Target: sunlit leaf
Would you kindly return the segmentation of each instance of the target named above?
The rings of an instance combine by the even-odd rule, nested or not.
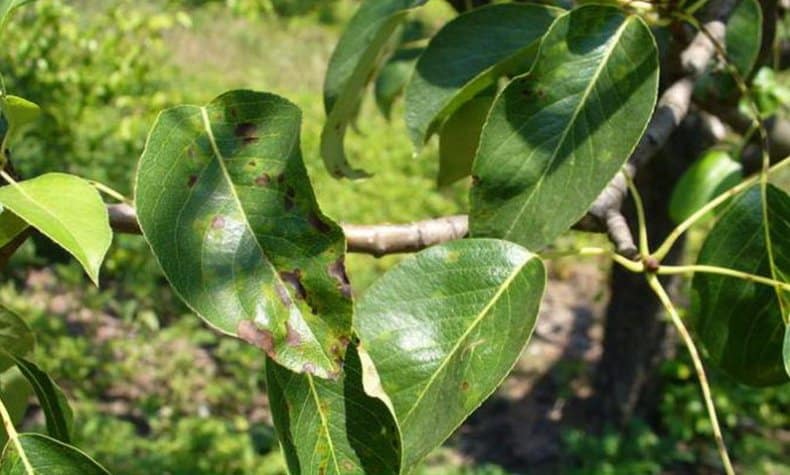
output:
[[[491,85],[504,74],[528,71],[536,53],[541,38],[562,10],[542,5],[509,3],[494,5],[470,11],[455,18],[434,36],[417,63],[414,75],[405,92],[406,121],[413,144],[419,149],[439,127],[441,123],[463,104]]]
[[[360,359],[355,348],[352,344],[348,349],[343,374],[337,381],[317,379],[310,375],[296,374],[269,361],[267,365],[267,390],[272,408],[272,413],[291,474],[397,474],[399,465],[399,436],[397,427],[389,411],[383,402],[366,394],[363,387]]]
[[[682,222],[719,194],[739,183],[742,177],[742,165],[731,157],[726,151],[714,150],[705,154],[692,164],[676,184],[670,200],[670,217],[677,223]]]
[[[247,91],[232,91],[217,98],[206,107],[180,106],[163,112],[152,129],[139,166],[136,189],[136,202],[139,221],[144,234],[170,283],[184,301],[199,315],[218,330],[239,337],[263,349],[280,364],[292,370],[327,377],[338,374],[345,346],[350,336],[352,306],[350,288],[344,269],[345,240],[341,229],[320,212],[302,160],[299,142],[301,113],[295,105],[276,95]]]
[[[443,442],[500,384],[518,359],[533,330],[546,282],[544,266],[538,258],[518,245],[496,240],[462,240],[430,248],[405,260],[377,280],[358,303],[356,325],[363,349],[369,354],[400,428],[403,448],[402,468],[410,470],[434,448]]]
[[[790,379],[783,350],[790,313],[785,305],[784,314],[776,291],[773,287],[731,277],[698,273],[693,277],[692,309],[689,316],[693,328],[711,360],[731,376],[744,384],[760,386],[784,383]],[[763,226],[760,189],[755,187],[735,200],[723,214],[706,239],[698,258],[698,264],[724,267],[771,278],[771,274]],[[768,214],[774,261],[778,275],[787,283],[790,272],[790,196],[771,185],[768,189]]]
[[[111,242],[112,236],[106,207],[99,194],[93,186],[76,176],[59,173],[49,173],[35,178],[0,188],[0,203],[15,214],[72,254],[82,265],[93,282],[98,284],[100,267]]]
[[[110,473],[86,454],[74,447],[44,435],[28,433],[19,434],[19,440],[23,450],[23,455],[29,463],[31,470],[27,468],[17,449],[16,444],[8,442],[0,460],[0,475],[106,475]]]
[[[428,0],[365,0],[347,25],[334,51],[329,63],[324,86],[324,101],[327,118],[321,137],[321,154],[328,170],[334,177],[360,178],[369,175],[365,172],[351,167],[347,160],[344,148],[344,142],[346,130],[356,111],[364,89],[370,80],[386,51],[386,47],[398,28],[405,19],[409,11],[424,4]]]
[[[483,126],[494,99],[492,96],[481,96],[473,99],[462,105],[443,125],[439,137],[439,153],[440,163],[437,181],[438,186],[443,187],[470,175]]]
[[[596,5],[578,7],[556,21],[544,38],[538,58],[530,72],[513,80],[498,97],[485,124],[473,170],[475,182],[471,195],[471,232],[473,236],[504,238],[537,250],[551,242],[585,214],[591,204],[620,169],[640,140],[653,111],[657,95],[658,65],[656,46],[649,29],[639,17],[626,15],[614,8]]]

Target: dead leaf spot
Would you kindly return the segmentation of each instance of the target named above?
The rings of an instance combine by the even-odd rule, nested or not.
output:
[[[237,327],[237,335],[243,340],[251,344],[264,350],[270,357],[274,358],[276,354],[274,346],[274,339],[272,333],[267,330],[259,330],[250,320],[242,320]]]
[[[197,175],[191,175],[188,180],[188,184],[187,184],[189,188],[192,188],[195,184],[198,178]]]
[[[214,229],[221,229],[223,228],[225,224],[225,220],[223,216],[219,215],[218,215],[213,218],[213,219],[211,223],[211,227]]]
[[[245,144],[250,144],[255,142],[259,140],[257,133],[257,126],[252,123],[244,122],[246,123],[241,123],[236,126],[234,131],[234,135],[238,138],[242,139]]]
[[[463,391],[467,391],[470,387],[470,383],[467,381],[463,381],[461,384],[461,390]]]
[[[254,181],[257,186],[268,186],[271,182],[271,178],[269,174],[265,173],[263,173],[263,174],[257,177]]]
[[[337,286],[343,296],[350,299],[352,296],[352,289],[346,271],[343,258],[341,257],[328,266],[328,275],[337,281]]]
[[[275,290],[277,294],[284,306],[289,307],[293,304],[289,294],[288,294],[287,290],[283,285],[276,281],[275,286]]]
[[[322,220],[315,211],[310,211],[308,217],[308,221],[310,225],[320,233],[324,234],[328,234],[331,230],[331,226]]]
[[[315,374],[316,369],[314,365],[313,364],[308,362],[304,364],[302,370],[307,374]]]
[[[290,346],[295,347],[301,345],[301,335],[286,321],[286,343]]]
[[[302,277],[301,271],[298,269],[294,269],[296,270],[290,272],[286,271],[280,272],[279,274],[282,280],[287,283],[293,288],[296,293],[296,298],[303,300],[307,297],[307,292],[301,281]]]

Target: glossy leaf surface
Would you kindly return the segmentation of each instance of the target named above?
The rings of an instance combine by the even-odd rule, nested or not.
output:
[[[536,250],[551,242],[585,214],[591,204],[620,169],[638,143],[652,114],[656,99],[658,80],[658,64],[656,47],[649,29],[638,17],[625,15],[615,8],[588,4],[576,9],[557,20],[544,38],[538,58],[530,72],[513,80],[498,97],[484,127],[473,171],[476,181],[471,193],[471,232],[473,236],[503,238]]]
[[[364,89],[381,61],[389,42],[406,17],[409,11],[424,4],[428,0],[365,0],[347,25],[334,51],[329,63],[324,86],[324,101],[327,118],[321,137],[321,153],[328,171],[335,177],[359,178],[369,175],[365,172],[351,167],[347,160],[344,148],[344,142],[346,130],[357,109]]]
[[[111,242],[112,237],[107,210],[105,205],[96,189],[84,180],[75,176],[61,173],[49,173],[32,179],[0,187],[0,203],[26,222],[69,252],[78,260],[94,283],[98,284],[100,267]]]
[[[8,443],[0,460],[0,474],[5,475],[109,475],[108,471],[87,455],[78,449],[52,438],[40,434],[25,433],[18,435],[25,455],[33,471],[27,470],[17,451],[15,444]]]
[[[790,314],[786,305],[783,313],[776,290],[772,287],[730,277],[698,273],[694,276],[692,284],[692,309],[690,319],[695,332],[710,358],[732,377],[745,384],[760,386],[784,383],[790,379],[783,356],[783,347]],[[754,188],[735,200],[723,214],[707,238],[699,254],[698,263],[729,268],[771,278],[771,272],[764,235],[760,191]],[[768,213],[774,260],[778,276],[785,282],[790,281],[790,199],[786,193],[773,187],[768,188]],[[784,295],[790,299],[790,292]]]
[[[538,258],[518,245],[498,240],[461,240],[430,248],[406,259],[377,280],[358,303],[356,328],[363,346],[369,354],[400,428],[403,448],[402,468],[409,471],[427,454],[446,439],[499,385],[513,367],[532,332],[546,284],[545,268]]]
[[[302,160],[299,144],[301,113],[297,107],[279,96],[248,91],[233,91],[220,96],[205,107],[183,106],[163,111],[153,128],[139,166],[136,189],[136,204],[141,228],[171,284],[184,301],[213,327],[256,345],[285,367],[326,377],[339,373],[345,344],[350,337],[352,306],[350,288],[344,269],[345,242],[341,229],[320,212]]]
[[[459,16],[450,22],[433,37],[417,63],[414,75],[405,92],[406,122],[413,143],[419,150],[440,124],[464,103],[495,83],[498,78],[507,73],[523,72],[528,70],[535,56],[541,38],[561,11],[555,8],[532,4],[509,4],[494,5],[473,10]]]
[[[383,402],[366,394],[363,387],[361,363],[355,347],[351,345],[348,350],[343,375],[336,381],[317,379],[310,375],[296,374],[268,360],[267,367],[267,389],[272,407],[272,413],[291,474],[397,474],[399,463],[399,440],[398,429],[389,411]]]
[[[440,161],[437,182],[439,187],[448,186],[454,182],[470,175],[483,126],[494,98],[482,96],[472,99],[460,107],[443,125],[439,137],[439,155]]]
[[[29,382],[34,390],[45,416],[47,431],[52,437],[66,443],[70,443],[73,413],[63,392],[52,379],[35,364],[17,355],[11,355],[14,361],[21,372]]]
[[[675,186],[670,201],[670,217],[678,224],[686,219],[716,196],[739,183],[742,177],[742,165],[736,161],[726,152],[718,150],[714,150],[705,154],[692,164]]]

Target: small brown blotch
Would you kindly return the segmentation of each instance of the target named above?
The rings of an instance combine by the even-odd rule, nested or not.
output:
[[[262,186],[263,187],[268,186],[271,182],[271,178],[269,174],[265,173],[264,173],[254,179],[254,183],[258,186]]]
[[[546,94],[545,90],[541,89],[539,89],[536,91],[536,95],[540,98],[544,98],[546,95]]]
[[[217,215],[212,219],[211,226],[214,229],[222,229],[225,225],[225,219],[222,215]]]
[[[274,358],[276,354],[273,335],[269,330],[261,330],[256,327],[254,323],[248,320],[243,320],[238,324],[237,331],[239,338],[251,344],[264,350],[270,357]]]
[[[470,386],[470,383],[467,381],[463,381],[461,384],[461,389],[462,391],[466,391],[469,390]]]
[[[302,277],[301,270],[297,269],[291,271],[284,271],[279,273],[281,279],[292,287],[296,293],[296,298],[303,300],[307,297],[307,292],[301,281]]]
[[[259,137],[257,134],[257,126],[252,123],[245,122],[239,124],[235,126],[234,134],[237,138],[241,139],[246,144],[250,144],[258,141]]]
[[[346,271],[343,258],[341,257],[328,266],[328,273],[336,282],[337,287],[343,296],[350,299],[352,296],[352,289]]]
[[[650,273],[654,273],[658,271],[660,267],[660,263],[655,257],[651,256],[646,256],[648,257],[643,258],[643,263],[646,271]]]
[[[284,198],[284,207],[286,211],[290,211],[294,206],[295,190],[289,186],[286,190]]]
[[[279,173],[277,177],[277,183],[282,185],[285,181],[286,177],[285,178],[285,173]]]
[[[308,362],[309,363],[304,363],[303,368],[304,373],[309,374],[315,374],[316,369],[314,365],[313,364]]]
[[[250,160],[248,163],[249,166],[251,167],[255,167],[257,166],[257,162],[254,160]]]
[[[472,175],[474,176],[471,177],[472,181],[472,186],[476,186],[480,184],[480,180],[479,176]]]
[[[314,210],[311,210],[308,216],[308,221],[310,225],[320,233],[324,234],[328,234],[331,230],[331,226],[322,220]]]
[[[286,321],[286,343],[290,346],[295,347],[301,345],[301,335]]]
[[[229,108],[229,114],[231,118],[236,119],[238,118],[238,113],[237,109],[232,107],[233,108]]]
[[[192,188],[195,184],[196,183],[198,178],[197,175],[191,175],[188,180],[188,184],[187,184],[189,188]]]
[[[345,336],[341,336],[338,341],[343,348],[347,348],[351,341],[349,337]]]
[[[280,299],[284,306],[290,307],[293,303],[287,290],[280,282],[276,282],[274,286],[275,287],[275,291]]]

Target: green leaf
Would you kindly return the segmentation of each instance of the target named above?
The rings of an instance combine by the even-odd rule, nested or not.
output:
[[[471,234],[475,236],[503,238],[537,250],[551,242],[585,214],[591,204],[621,168],[641,138],[653,111],[657,95],[658,65],[656,45],[649,29],[639,17],[625,15],[615,8],[595,5],[578,7],[556,21],[544,38],[538,58],[530,72],[513,80],[498,97],[485,124],[473,170],[476,183],[471,192]]]
[[[36,121],[40,115],[40,109],[38,105],[23,98],[15,96],[10,95],[6,96],[0,96],[0,111],[5,119],[7,130],[3,133],[2,143],[3,149],[8,148],[11,141],[15,139],[26,126]]]
[[[57,173],[49,173],[35,178],[0,188],[0,203],[15,214],[72,254],[82,265],[92,281],[98,285],[100,266],[111,243],[112,237],[107,210],[105,205],[96,189],[84,180],[72,175]]]
[[[669,210],[671,218],[677,223],[682,222],[718,195],[740,182],[742,177],[742,167],[740,162],[733,160],[729,153],[719,150],[713,150],[706,153],[691,165],[679,180],[672,193]]]
[[[790,325],[787,325],[785,329],[785,336],[783,346],[783,358],[786,373],[790,379]]]
[[[407,15],[409,11],[424,4],[428,0],[365,0],[347,25],[330,59],[324,86],[324,101],[327,118],[321,137],[321,154],[328,171],[335,177],[360,178],[369,176],[365,171],[351,168],[346,157],[344,147],[344,141],[346,130],[357,109],[365,87],[371,79],[386,52],[386,47]]]
[[[23,419],[28,407],[28,401],[33,392],[31,385],[15,366],[0,373],[0,400],[6,407],[13,424],[19,424]],[[9,439],[4,427],[0,425],[0,447],[4,447]]]
[[[0,213],[0,248],[4,247],[11,242],[28,227],[27,223],[16,215],[10,211],[5,210]]]
[[[10,13],[17,8],[26,4],[31,3],[35,0],[0,0],[0,33],[5,24],[8,18],[7,18]]]
[[[395,100],[403,91],[413,71],[417,59],[423,51],[423,48],[402,48],[396,52],[382,68],[377,77],[374,90],[377,105],[382,113],[387,119],[391,119],[391,112],[392,106]]]
[[[8,443],[0,460],[0,475],[109,475],[109,472],[86,454],[74,447],[44,435],[29,433],[19,434],[19,441],[23,449],[24,455],[29,462],[32,471],[27,469],[14,443]]]
[[[274,421],[291,474],[397,474],[399,470],[399,438],[397,426],[385,404],[380,400],[366,394],[363,386],[361,363],[355,345],[350,345],[347,354],[343,375],[336,381],[320,380],[308,375],[296,374],[268,360],[267,365],[267,387]]]
[[[5,355],[8,354],[23,356],[28,354],[35,347],[35,338],[32,331],[25,321],[16,314],[4,307],[0,306],[0,351],[0,373],[13,366],[14,362]]]
[[[135,198],[140,226],[170,283],[183,300],[203,319],[222,332],[239,337],[263,349],[280,364],[292,370],[327,377],[338,375],[345,341],[350,338],[352,307],[350,287],[344,270],[345,242],[341,228],[320,213],[302,158],[299,143],[301,112],[295,105],[276,95],[247,91],[229,91],[205,107],[182,106],[164,111],[153,127],[139,165]]]
[[[457,17],[445,25],[432,39],[417,63],[414,75],[406,89],[405,98],[407,128],[414,144],[419,150],[441,123],[464,103],[495,83],[498,78],[504,74],[527,71],[534,59],[541,38],[562,10],[542,5],[510,3],[493,5],[473,10]]]
[[[546,282],[545,268],[539,258],[517,245],[499,240],[462,240],[430,248],[406,259],[375,282],[358,303],[356,325],[362,346],[369,354],[402,434],[402,467],[409,471],[434,448],[440,444],[498,387],[517,361],[533,330]]]
[[[470,175],[473,163],[479,142],[482,128],[494,99],[490,96],[481,96],[473,99],[462,105],[443,125],[439,137],[439,153],[440,163],[437,183],[439,187],[448,186],[454,182]]]
[[[73,419],[73,414],[68,402],[61,388],[44,372],[35,364],[15,354],[11,354],[12,359],[34,389],[40,405],[45,415],[47,430],[50,436],[68,444],[71,438],[71,431]]]
[[[690,323],[711,360],[739,382],[755,386],[763,386],[783,383],[789,380],[783,349],[790,313],[784,315],[775,289],[765,285],[725,276],[697,273],[692,280],[692,310],[690,314]],[[764,235],[760,190],[756,187],[737,198],[723,214],[706,239],[698,258],[698,264],[723,267],[772,278]],[[771,185],[767,190],[769,225],[777,274],[785,281],[790,273],[790,196]]]

